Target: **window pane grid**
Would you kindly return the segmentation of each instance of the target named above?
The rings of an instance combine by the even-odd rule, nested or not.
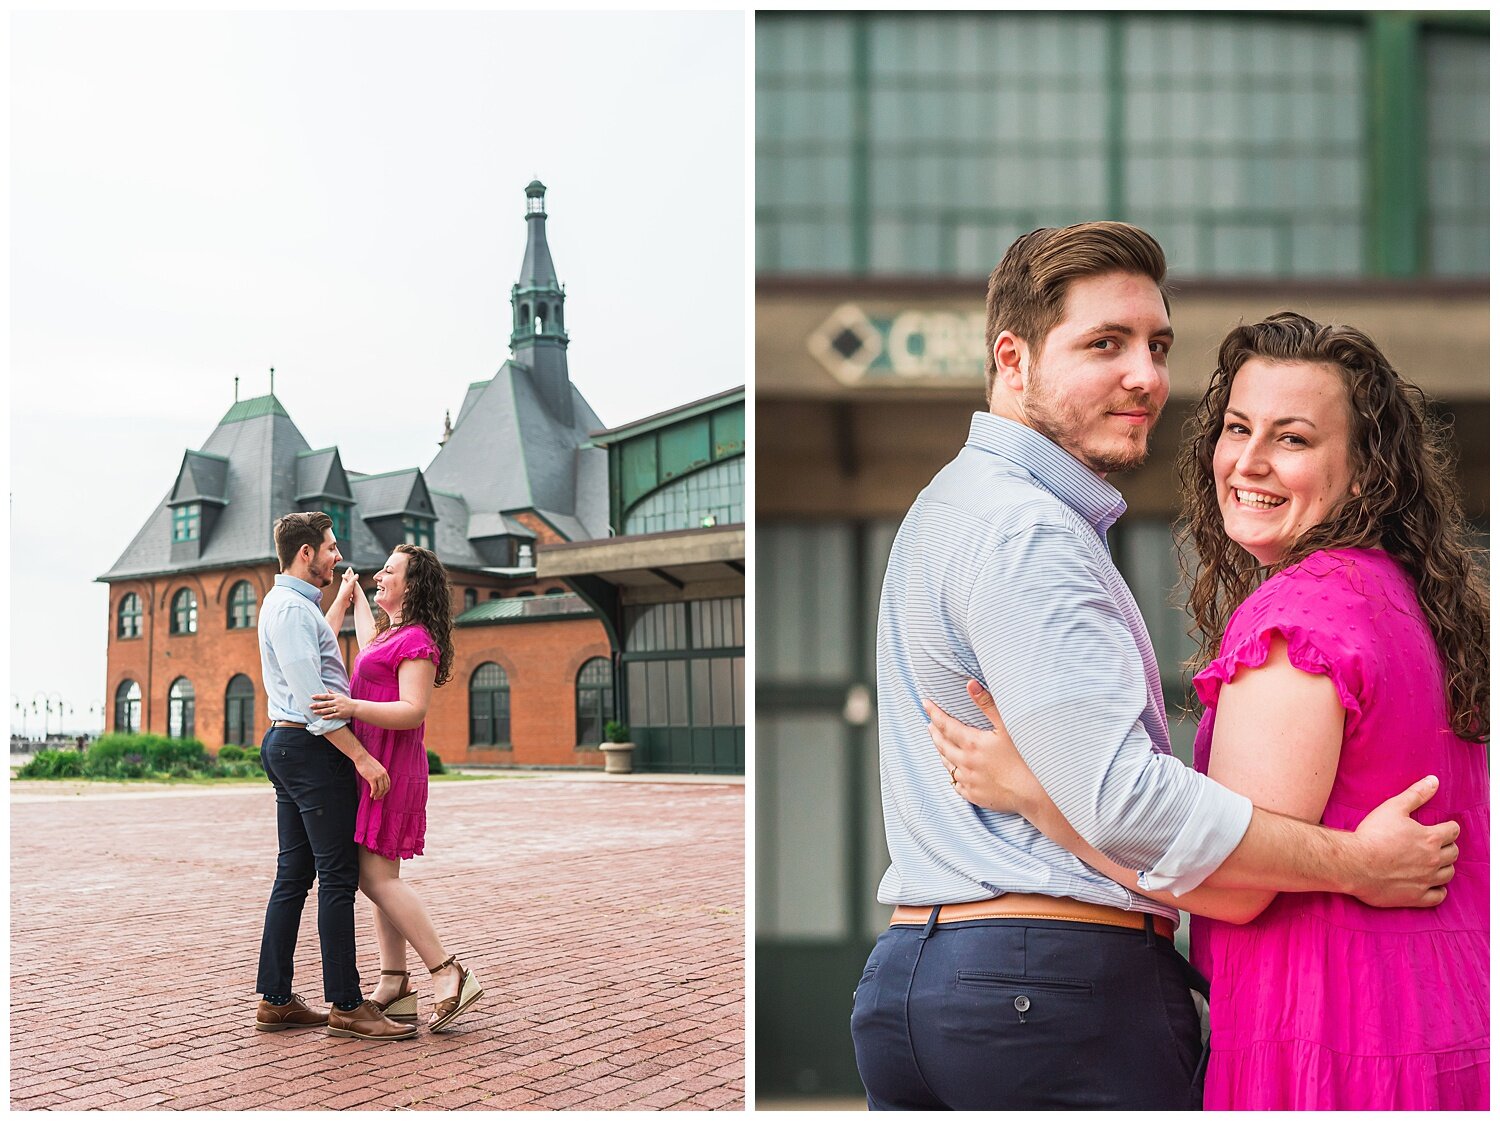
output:
[[[175,595],[173,601],[171,631],[175,634],[191,634],[196,632],[197,612],[196,596],[190,589],[181,589]]]
[[[1256,16],[994,12],[977,15],[766,16],[757,21],[757,269],[763,272],[984,274],[1011,239],[1031,229],[1112,215],[1145,226],[1162,241],[1177,276],[1363,276],[1371,270],[1365,249],[1377,216],[1366,203],[1374,153],[1367,140],[1368,92],[1375,81],[1368,24]],[[1486,275],[1488,262],[1488,36],[1445,30],[1425,33],[1417,75],[1425,108],[1424,146],[1405,153],[1426,175],[1425,210],[1412,216],[1426,232],[1427,270],[1436,275]]]
[[[128,593],[121,601],[118,615],[117,636],[121,638],[130,638],[139,637],[141,633],[141,625],[142,611],[140,597],[134,593]]]
[[[232,590],[230,597],[228,625],[230,629],[242,629],[254,627],[256,622],[256,600],[252,586],[246,581],[239,581]]]
[[[510,700],[508,679],[503,668],[494,663],[486,663],[475,671],[470,681],[470,743],[484,745],[505,745],[510,743]]]
[[[200,521],[200,505],[196,503],[173,508],[173,542],[195,540],[199,537]]]

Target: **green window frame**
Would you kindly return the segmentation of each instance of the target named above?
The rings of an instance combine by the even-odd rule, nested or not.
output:
[[[1177,277],[1391,277],[1488,275],[1488,17],[1484,12],[1370,13],[1117,12],[761,13],[756,22],[756,266],[759,273],[984,276],[1004,246],[1031,229],[1105,217],[1139,224],[1159,238]]]
[[[336,540],[340,542],[347,542],[350,531],[350,511],[348,506],[340,503],[327,503],[325,510],[332,523],[331,528]]]
[[[510,742],[510,690],[508,676],[502,667],[492,662],[487,662],[476,669],[470,680],[470,744],[484,746],[508,746]]]
[[[142,694],[139,682],[126,678],[117,688],[115,695],[115,710],[114,731],[118,733],[135,733],[140,731],[141,723],[141,704]]]
[[[185,677],[179,677],[170,685],[168,697],[168,736],[175,739],[191,738],[195,731],[195,693],[191,682]]]
[[[173,542],[180,542],[197,540],[200,534],[201,520],[201,506],[197,502],[173,507]]]
[[[429,519],[410,517],[404,517],[402,522],[404,542],[413,545],[431,550],[433,537],[433,522]]]
[[[614,717],[614,699],[613,676],[610,660],[604,657],[595,657],[586,661],[579,670],[576,680],[576,743],[578,747],[593,750],[604,740],[604,723]]]
[[[189,588],[182,588],[173,596],[170,630],[173,635],[185,635],[197,633],[197,603],[195,594]]]
[[[228,614],[227,623],[228,629],[247,629],[256,626],[257,604],[255,595],[251,583],[243,580],[236,583],[231,590],[228,603]]]
[[[254,744],[255,689],[252,680],[245,674],[236,674],[228,683],[225,693],[225,714],[224,743],[250,746]]]
[[[117,618],[117,638],[128,639],[140,637],[142,630],[142,609],[140,597],[136,593],[132,592],[126,594],[120,601]]]

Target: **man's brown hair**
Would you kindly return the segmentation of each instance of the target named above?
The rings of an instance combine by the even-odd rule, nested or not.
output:
[[[326,531],[332,528],[332,520],[329,515],[321,511],[290,513],[281,517],[274,525],[274,540],[280,568],[284,572],[295,558],[303,545],[311,545],[315,554],[322,546]]]
[[[1166,260],[1160,245],[1152,236],[1136,226],[1114,221],[1094,221],[1061,228],[1040,228],[1015,240],[990,276],[987,295],[986,345],[986,401],[991,397],[997,372],[994,356],[995,343],[1001,331],[1010,331],[1038,352],[1048,333],[1062,320],[1068,285],[1076,279],[1116,272],[1147,276],[1156,284],[1170,310],[1165,284]]]

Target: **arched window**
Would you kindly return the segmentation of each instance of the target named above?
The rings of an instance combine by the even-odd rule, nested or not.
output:
[[[256,625],[256,598],[251,584],[247,581],[238,581],[231,590],[228,603],[228,629],[242,629],[251,628]]]
[[[117,619],[117,636],[121,638],[132,638],[139,637],[141,633],[142,610],[140,597],[134,592],[125,595],[120,602]]]
[[[237,674],[229,681],[225,694],[225,719],[224,744],[254,745],[254,720],[255,698],[254,686],[249,677],[243,674]]]
[[[524,302],[520,304],[519,325],[523,326],[531,320],[530,307],[529,303]]]
[[[121,682],[116,691],[115,698],[115,708],[114,731],[122,733],[135,733],[140,731],[141,721],[141,688],[137,682],[128,679]]]
[[[501,745],[510,744],[510,695],[507,675],[501,667],[494,663],[485,663],[478,668],[470,679],[470,744]]]
[[[179,677],[170,686],[168,697],[168,735],[172,738],[188,738],[194,735],[195,712],[194,689],[187,677]]]
[[[173,596],[170,630],[172,634],[196,634],[197,624],[197,606],[195,594],[190,589],[182,588]]]
[[[597,657],[586,661],[578,673],[576,691],[576,743],[580,746],[594,748],[604,739],[604,722],[613,718],[614,707],[612,674],[609,658]]]
[[[476,607],[478,596],[477,590],[473,588],[465,588],[463,597],[464,611]]]

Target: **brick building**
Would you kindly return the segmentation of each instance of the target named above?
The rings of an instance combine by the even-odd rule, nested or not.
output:
[[[396,543],[407,542],[433,548],[448,568],[453,586],[455,660],[451,682],[435,692],[426,727],[427,745],[451,762],[602,766],[602,724],[614,715],[618,669],[607,628],[593,606],[559,579],[537,578],[537,547],[606,538],[610,531],[608,452],[591,441],[603,425],[568,377],[563,294],[547,247],[543,184],[526,187],[528,239],[520,277],[512,289],[511,357],[493,377],[472,384],[438,454],[429,465],[365,475],[344,467],[338,448],[312,449],[274,394],[234,403],[199,450],[187,450],[173,485],[118,561],[100,579],[110,587],[106,728],[199,737],[207,746],[258,743],[268,724],[255,629],[258,606],[278,570],[271,533],[276,518],[289,511],[322,509],[331,515],[346,560],[363,574],[374,574]],[[357,650],[351,624],[340,636],[347,662]]]

